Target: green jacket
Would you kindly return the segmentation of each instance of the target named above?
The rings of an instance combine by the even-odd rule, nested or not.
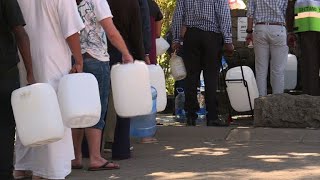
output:
[[[316,31],[320,32],[320,0],[297,0],[295,4],[295,32]]]

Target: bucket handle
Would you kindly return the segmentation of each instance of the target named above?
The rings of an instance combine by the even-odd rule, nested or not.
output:
[[[23,98],[25,98],[30,97],[31,93],[31,91],[29,90],[25,91],[24,91],[20,93],[20,97]]]
[[[177,50],[174,50],[174,51],[171,56],[177,56]]]
[[[179,93],[184,93],[184,89],[182,88],[176,88],[176,91]]]

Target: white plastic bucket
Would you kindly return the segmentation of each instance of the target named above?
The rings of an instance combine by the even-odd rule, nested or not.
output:
[[[64,134],[64,127],[59,106],[57,98],[56,93],[52,86],[48,84],[43,83],[40,83],[24,87],[23,87],[12,92],[11,101],[16,124],[17,132],[21,140],[21,143],[25,146],[30,146],[30,147],[43,145],[58,141],[63,138]]]
[[[113,95],[114,105],[117,114],[122,117],[131,117],[150,114],[152,107],[152,97],[150,89],[150,84],[149,73],[147,65],[143,62],[139,61],[135,61],[134,63],[124,64],[118,64],[113,66],[111,70],[111,83]]]
[[[156,52],[157,56],[159,56],[163,54],[167,51],[170,46],[169,44],[164,38],[160,37],[161,38],[157,38],[156,41]]]
[[[63,121],[66,127],[73,128],[83,128],[90,127],[96,125],[99,121],[101,113],[101,107],[98,83],[94,75],[87,73],[76,73],[65,75],[60,81],[58,91],[58,98],[60,106]]]
[[[150,82],[151,86],[152,86],[156,89],[157,93],[157,112],[161,112],[161,111],[165,110],[167,102],[166,86],[165,81],[165,77],[163,69],[158,65],[148,65]]]
[[[245,86],[241,79],[243,79],[240,65],[239,67],[235,67],[228,70],[226,75],[226,79],[227,91],[230,101],[232,107],[235,111],[240,112],[251,111],[250,106],[247,88]],[[250,67],[246,66],[242,66],[243,70],[244,78],[244,80],[246,80],[249,92],[249,94],[251,102],[252,109],[254,109],[254,99],[258,97],[259,97],[259,95],[255,77],[253,72]]]
[[[176,55],[176,53],[173,53],[171,59],[169,61],[170,66],[171,70],[171,73],[174,79],[176,80],[180,80],[184,79],[187,75],[185,67],[183,60],[180,56]]]
[[[288,54],[287,65],[286,63],[284,78],[284,89],[291,90],[296,88],[297,82],[297,60],[296,56],[292,54]]]

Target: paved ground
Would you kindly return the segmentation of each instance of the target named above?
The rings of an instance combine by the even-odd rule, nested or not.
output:
[[[147,179],[164,180],[175,179],[192,179],[196,180],[209,179],[245,179],[286,179],[290,180],[297,179],[312,179],[316,180],[320,179],[320,131],[308,129],[275,129],[255,128],[235,126],[225,128],[209,127],[179,127],[179,125],[162,118],[165,124],[173,124],[177,126],[159,126],[157,136],[160,142],[156,144],[143,144],[133,143],[134,149],[131,159],[117,162],[122,166],[120,170],[94,172],[89,172],[85,170],[75,170],[68,179],[75,180],[133,179],[142,180]],[[110,153],[105,155],[110,158]]]

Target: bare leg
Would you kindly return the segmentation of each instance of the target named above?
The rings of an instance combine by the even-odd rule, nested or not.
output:
[[[72,133],[73,141],[74,146],[75,158],[72,162],[72,166],[82,166],[82,151],[81,149],[82,143],[84,136],[84,129],[72,129]]]
[[[101,150],[100,152],[101,146],[102,131],[100,129],[90,128],[86,128],[85,131],[86,137],[88,142],[90,159],[90,163],[89,167],[99,167],[103,165],[108,161],[101,156]],[[108,166],[106,167],[117,167],[120,166],[114,163],[110,163],[106,165]]]

